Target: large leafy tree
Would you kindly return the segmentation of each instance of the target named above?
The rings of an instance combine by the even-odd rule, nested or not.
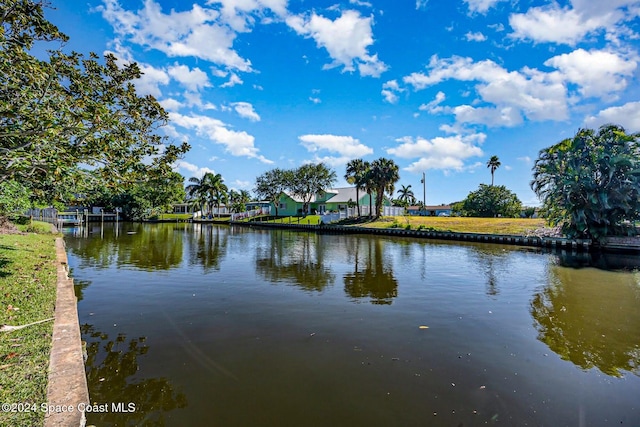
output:
[[[395,185],[400,179],[398,166],[392,159],[380,158],[371,163],[369,178],[370,184],[373,188],[376,194],[376,216],[380,217],[382,213],[382,208],[385,192],[386,192],[391,196],[395,190]]]
[[[356,201],[358,216],[360,216],[359,193],[361,190],[365,190],[366,178],[367,173],[370,167],[369,163],[364,161],[361,159],[353,159],[347,163],[346,167],[346,171],[344,178],[351,184],[355,186],[356,190]]]
[[[590,238],[598,240],[605,236],[629,234],[635,230],[625,222],[640,219],[640,134],[627,134],[623,127],[609,124],[601,127],[597,131],[589,129],[580,129],[573,138],[569,138],[541,151],[533,169],[535,175],[530,185],[543,203],[543,212],[550,224],[562,226],[563,233],[572,238]]]
[[[489,168],[491,173],[491,184],[493,187],[494,183],[494,174],[497,169],[501,166],[501,162],[499,160],[498,156],[494,155],[493,154],[487,163],[487,168]]]
[[[138,96],[132,81],[142,76],[139,67],[134,63],[121,66],[113,55],[106,55],[103,59],[92,53],[86,57],[76,52],[66,53],[59,49],[35,56],[33,52],[38,42],[64,42],[68,38],[43,17],[44,2],[29,0],[5,0],[0,3],[0,19],[2,23],[0,34],[0,182],[13,179],[27,184],[36,197],[53,199],[61,194],[50,191],[71,187],[98,178],[102,185],[118,187],[147,179],[150,175],[167,176],[171,169],[170,165],[189,148],[187,144],[173,145],[155,132],[169,120],[167,114],[152,96]]]
[[[522,204],[516,195],[504,186],[497,186],[480,184],[478,190],[469,193],[466,199],[453,205],[454,212],[463,216],[478,217],[518,217],[522,209]]]
[[[273,203],[275,207],[275,214],[278,215],[278,203],[280,196],[288,187],[288,183],[292,172],[277,168],[268,171],[258,176],[256,179],[254,191],[257,196],[261,199]]]
[[[293,195],[303,200],[303,211],[308,213],[308,206],[314,196],[324,193],[327,189],[331,187],[336,180],[336,173],[332,170],[322,163],[317,164],[305,164],[294,170],[291,174],[288,188]]]

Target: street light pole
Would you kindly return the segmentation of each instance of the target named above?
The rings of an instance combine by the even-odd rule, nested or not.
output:
[[[422,177],[421,183],[423,184],[423,207],[426,207],[426,185],[425,172],[423,172]]]

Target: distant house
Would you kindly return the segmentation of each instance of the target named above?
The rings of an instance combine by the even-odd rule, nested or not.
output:
[[[341,188],[334,188],[326,190],[324,193],[313,195],[309,204],[308,213],[324,214],[326,212],[334,212],[345,211],[349,208],[356,209],[356,203],[357,197],[355,187],[345,187]],[[304,207],[304,203],[302,199],[283,191],[278,202],[278,215],[287,216],[302,214]],[[375,194],[370,196],[364,191],[359,191],[359,202],[362,215],[368,215],[369,205],[370,198],[374,209],[376,200]],[[384,206],[389,206],[389,202],[385,199]]]
[[[194,213],[194,212],[197,208],[194,204],[190,203],[174,203],[173,206],[173,213],[180,214],[188,213],[190,214]]]
[[[191,214],[196,213],[200,211],[200,207],[196,204],[190,203],[173,203],[173,213]],[[207,212],[208,214],[213,215],[227,215],[230,213],[229,210],[225,204],[220,204],[220,206],[211,206],[211,212]]]
[[[268,201],[253,201],[245,203],[246,210],[249,211],[262,208],[266,208],[271,207],[271,203]]]
[[[409,206],[407,209],[407,213],[410,215],[425,216],[451,216],[452,212],[452,209],[450,205],[446,205],[442,205],[430,206],[419,207],[421,206]]]

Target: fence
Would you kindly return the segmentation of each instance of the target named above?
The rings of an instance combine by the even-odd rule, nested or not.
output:
[[[257,216],[262,215],[270,215],[271,207],[263,207],[261,208],[248,211],[244,212],[236,213],[231,214],[231,221],[236,221]]]
[[[336,213],[326,213],[322,215],[320,221],[323,223],[328,223],[348,218],[355,217],[358,215],[358,211],[356,207],[352,208],[347,208]],[[402,216],[406,213],[404,207],[382,206],[382,216]],[[365,206],[360,206],[360,216],[369,216],[369,205]]]

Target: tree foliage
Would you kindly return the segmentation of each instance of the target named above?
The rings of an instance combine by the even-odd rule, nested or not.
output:
[[[71,188],[77,182],[89,179],[99,179],[103,185],[117,187],[146,179],[151,174],[166,176],[171,170],[170,165],[190,147],[185,143],[178,146],[167,143],[166,139],[156,133],[168,120],[167,114],[153,97],[137,95],[132,81],[142,76],[136,63],[121,65],[115,56],[109,54],[102,58],[91,52],[88,57],[76,52],[66,53],[59,49],[50,51],[41,60],[32,53],[36,42],[64,42],[68,38],[43,17],[43,2],[30,0],[4,0],[0,5],[0,19],[2,23],[0,34],[0,182],[13,179],[28,184],[35,195],[41,198],[56,197],[49,190],[60,186]]]
[[[461,202],[453,203],[452,208],[454,213],[462,216],[479,217],[516,217],[520,216],[522,206],[521,202],[516,195],[504,186],[497,186],[480,184],[478,190],[469,193],[466,199]]]
[[[400,180],[399,169],[396,163],[392,160],[384,158],[379,158],[371,163],[371,167],[369,171],[369,182],[376,194],[376,216],[380,217],[382,213],[382,207],[385,192],[392,196],[395,189],[395,183]]]
[[[491,156],[491,157],[487,163],[487,168],[489,168],[491,173],[492,181],[491,179],[491,184],[493,187],[494,183],[494,174],[497,169],[501,166],[501,162],[499,160],[498,156],[495,155]]]
[[[171,210],[173,204],[182,202],[185,198],[184,177],[176,172],[171,172],[165,177],[152,176],[147,180],[137,182],[125,188],[113,189],[106,187],[98,187],[88,192],[89,196],[82,202],[86,204],[103,207],[108,211],[114,211],[117,207],[121,212],[123,217],[128,220],[141,220]]]
[[[278,215],[278,203],[280,195],[288,188],[288,184],[291,173],[288,171],[277,168],[267,171],[256,178],[255,187],[253,190],[260,199],[268,201],[274,204],[276,210],[275,214]]]
[[[351,184],[355,186],[356,192],[356,203],[358,216],[360,216],[359,193],[361,190],[365,190],[366,184],[367,173],[370,168],[369,162],[366,162],[361,159],[353,159],[347,163],[344,178]]]
[[[640,134],[627,134],[622,127],[615,125],[604,125],[598,131],[581,128],[573,138],[566,139],[548,148],[541,150],[534,166],[534,177],[530,185],[543,203],[543,213],[551,225],[561,225],[564,234],[572,238],[591,238],[596,240],[609,235],[624,235],[635,231],[624,222],[640,220]]]
[[[201,208],[201,213],[211,212],[213,205],[219,207],[221,203],[225,203],[227,199],[227,193],[228,189],[224,182],[221,174],[214,174],[211,172],[206,172],[202,178],[192,177],[188,180],[191,184],[186,187],[186,192],[188,199]]]
[[[336,180],[336,173],[332,170],[322,163],[317,164],[305,164],[291,172],[288,188],[292,195],[300,198],[303,202],[303,211],[308,213],[308,205],[315,195],[323,194],[325,190],[331,187]]]
[[[0,182],[0,216],[10,216],[17,213],[23,213],[30,208],[29,192],[28,189],[16,181],[8,181]]]

